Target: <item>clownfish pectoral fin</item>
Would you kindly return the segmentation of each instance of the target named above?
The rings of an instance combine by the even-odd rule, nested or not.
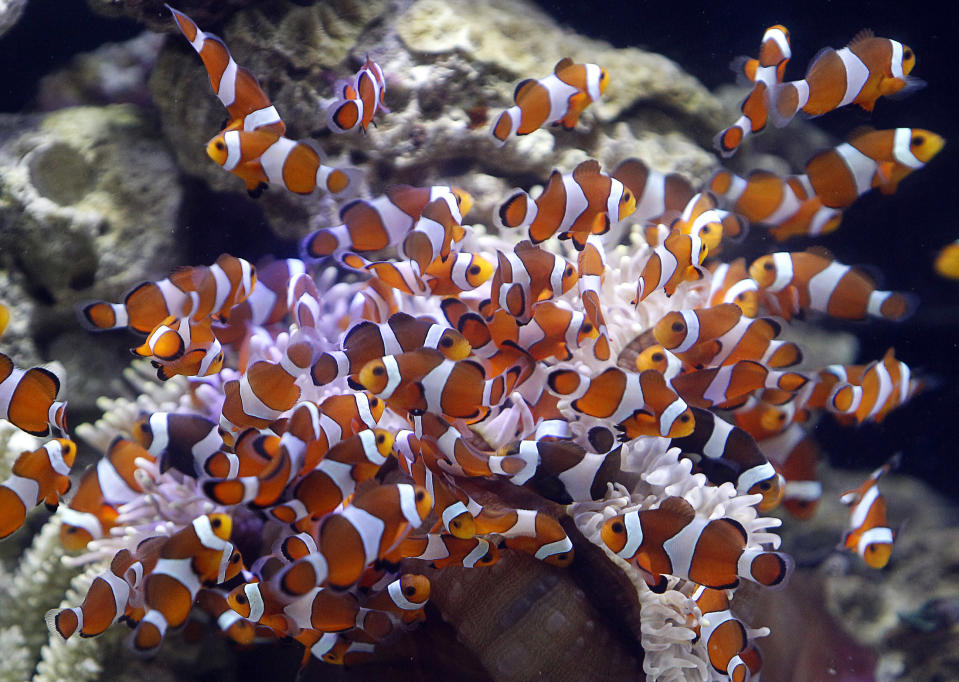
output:
[[[895,100],[905,98],[926,87],[927,83],[922,79],[912,76],[905,76],[904,79],[886,79],[880,87],[883,95]],[[897,89],[891,89],[894,82],[897,86],[904,80],[905,84]],[[890,84],[889,86],[885,85],[887,80]]]
[[[269,187],[267,183],[260,181],[256,186],[251,188],[248,183],[247,192],[250,197],[254,199],[258,199]]]

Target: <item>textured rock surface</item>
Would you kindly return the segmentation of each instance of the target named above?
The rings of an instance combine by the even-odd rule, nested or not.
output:
[[[26,325],[34,337],[66,364],[71,410],[89,408],[96,396],[111,392],[109,381],[117,381],[115,369],[119,356],[112,356],[103,349],[129,347],[128,340],[90,335],[79,328],[71,308],[80,300],[92,298],[118,299],[130,286],[147,276],[163,274],[185,258],[178,250],[173,228],[180,199],[176,168],[147,116],[133,106],[117,105],[103,108],[72,108],[44,115],[9,115],[0,117],[0,269],[33,299],[32,309],[16,309],[11,339],[16,337],[18,325]],[[91,357],[104,364],[103,372],[90,372]]]

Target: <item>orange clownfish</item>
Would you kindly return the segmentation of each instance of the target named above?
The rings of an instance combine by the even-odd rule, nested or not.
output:
[[[37,450],[22,452],[15,461],[10,476],[0,484],[0,538],[6,537],[22,526],[29,511],[43,500],[49,510],[55,510],[61,498],[70,488],[69,474],[75,460],[77,447],[73,441],[61,438],[50,441]]]
[[[633,304],[637,304],[658,289],[664,289],[667,296],[671,296],[682,282],[702,279],[704,270],[700,267],[707,254],[707,250],[701,239],[695,235],[685,235],[677,230],[672,230],[663,242],[654,248],[638,280],[636,296],[633,300]]]
[[[234,306],[225,316],[223,321],[215,322],[213,328],[218,340],[223,344],[238,342],[247,335],[250,327],[261,326],[268,326],[281,320],[288,312],[287,292],[290,281],[305,272],[305,265],[300,259],[283,259],[259,264],[256,271],[257,280],[256,285],[245,300]]]
[[[52,427],[66,434],[66,421],[65,412],[67,403],[56,400],[60,387],[60,379],[52,372],[39,366],[24,370],[17,368],[9,356],[0,352],[0,418],[5,419],[18,428],[37,437],[49,436]]]
[[[333,85],[337,98],[327,109],[327,126],[335,133],[344,133],[358,126],[366,133],[374,117],[379,110],[389,113],[389,109],[385,105],[386,80],[381,67],[367,56],[365,64],[351,81],[340,81]]]
[[[885,500],[878,488],[879,479],[898,464],[898,455],[889,462],[874,471],[867,480],[859,488],[845,492],[839,499],[851,508],[849,527],[843,541],[844,547],[859,554],[870,567],[880,569],[887,565],[893,548],[894,532],[888,525]]]
[[[178,319],[171,316],[163,320],[148,336],[144,343],[133,350],[134,354],[144,357],[151,357],[159,379],[165,381],[174,376],[179,375],[203,377],[218,373],[222,369],[224,356],[222,347],[211,327],[212,322],[209,318],[199,322],[194,322],[188,319]]]
[[[808,68],[804,80],[773,84],[769,93],[769,113],[776,127],[784,127],[799,110],[810,116],[818,116],[849,104],[856,104],[867,111],[872,111],[877,100],[882,96],[909,94],[926,85],[922,80],[909,76],[917,61],[912,49],[894,40],[877,37],[868,29],[859,32],[850,42],[848,46],[838,50],[826,48],[817,55]]]
[[[894,358],[894,350],[890,348],[881,360],[875,361],[865,367],[860,380],[841,381],[831,390],[827,404],[828,409],[839,414],[850,415],[859,423],[870,421],[881,422],[891,410],[903,404],[919,390],[920,386],[918,381],[912,378],[911,370],[907,364]]]
[[[451,204],[448,198],[441,198],[432,201],[425,206],[416,224],[403,240],[399,249],[401,256],[417,264],[420,272],[424,272],[437,258],[445,258],[449,256],[452,242],[462,240],[466,234],[466,229],[459,223],[462,219],[459,208],[455,204]]]
[[[139,420],[132,429],[132,438],[148,451],[159,463],[161,472],[165,472],[171,467],[189,476],[197,477],[206,471],[205,466],[206,462],[223,448],[223,440],[218,431],[217,424],[199,415],[187,413],[182,414],[155,412]]]
[[[718,263],[710,267],[711,276],[708,297],[708,305],[714,306],[724,303],[734,303],[741,309],[744,316],[752,318],[758,314],[759,298],[758,284],[750,278],[746,269],[744,258],[739,258],[729,263]]]
[[[672,353],[680,356],[699,344],[709,342],[722,336],[735,326],[742,316],[741,308],[733,304],[725,303],[707,308],[673,311],[664,316],[653,328],[653,334],[659,344]]]
[[[498,265],[493,277],[489,304],[482,313],[489,318],[496,309],[505,309],[522,324],[528,323],[532,315],[532,305],[538,301],[560,296],[570,290],[577,282],[578,274],[573,265],[560,256],[548,252],[526,240],[515,245],[513,254],[497,251]]]
[[[736,241],[744,238],[748,228],[748,223],[743,217],[718,208],[719,204],[715,195],[708,191],[698,193],[691,198],[680,214],[670,225],[670,230],[677,230],[683,234],[698,236],[709,254],[717,252],[724,237]]]
[[[514,105],[499,116],[491,131],[493,136],[502,145],[512,135],[526,135],[549,123],[556,123],[568,130],[575,128],[581,113],[590,104],[600,98],[609,83],[609,73],[603,68],[594,64],[577,64],[567,56],[557,63],[552,74],[542,79],[527,79],[520,82],[514,90]]]
[[[783,25],[775,25],[766,29],[761,42],[758,58],[737,58],[731,65],[733,69],[755,85],[741,105],[742,116],[731,126],[720,132],[714,139],[714,147],[725,157],[732,156],[749,135],[761,132],[765,128],[768,117],[768,93],[774,85],[781,83],[785,69],[791,57],[791,51],[789,31]]]
[[[557,567],[566,567],[573,561],[574,553],[573,544],[557,520],[543,512],[523,509],[503,511],[499,510],[493,511],[487,508],[475,516],[477,533],[483,535],[495,533],[504,538],[506,548],[525,552],[544,562]]]
[[[427,561],[435,568],[440,569],[450,566],[460,566],[465,568],[490,567],[499,561],[498,546],[481,537],[462,539],[448,534],[429,534],[425,536],[405,538],[398,547],[397,554],[409,558]]]
[[[765,388],[774,388],[794,394],[808,382],[808,378],[800,373],[771,370],[761,363],[750,360],[741,360],[732,364],[714,368],[707,368],[679,375],[672,380],[672,385],[676,392],[691,405],[706,409],[715,406],[724,406],[742,399],[755,390]]]
[[[501,205],[497,213],[499,226],[510,228],[528,228],[529,237],[533,244],[544,242],[556,233],[561,240],[570,239],[577,250],[582,250],[590,234],[605,234],[612,224],[619,223],[634,213],[636,204],[635,196],[623,183],[601,172],[600,164],[591,158],[579,164],[569,176],[554,170],[550,176],[547,186],[535,201],[524,191],[518,190]]]
[[[817,509],[822,494],[822,485],[816,474],[816,466],[819,460],[819,447],[798,423],[792,423],[782,433],[758,441],[758,446],[774,465],[786,481],[783,489],[782,506],[795,518],[802,520],[810,519]]]
[[[740,659],[749,645],[752,637],[768,634],[768,629],[753,630],[742,623],[730,610],[730,601],[725,591],[699,586],[689,596],[694,601],[702,614],[702,618],[693,630],[705,643],[709,661],[715,671],[724,679],[728,678],[730,682],[750,682],[750,671]]]
[[[607,519],[601,530],[601,538],[608,548],[627,561],[635,562],[644,572],[647,583],[653,591],[662,592],[666,586],[666,575],[681,577],[713,589],[731,589],[737,587],[742,577],[768,587],[782,584],[791,571],[792,561],[787,555],[747,547],[747,533],[740,523],[730,518],[707,519],[697,518],[693,507],[681,497],[669,497],[656,509],[639,511],[635,510]]]
[[[815,310],[843,319],[860,320],[868,315],[898,322],[908,317],[915,307],[915,298],[905,293],[877,290],[867,274],[834,260],[823,250],[811,249],[804,252],[779,252],[761,257],[750,266],[749,273],[767,295],[771,294],[780,299],[784,296],[794,295],[799,308]],[[797,312],[786,307],[779,314],[790,315]]]
[[[649,168],[642,160],[631,158],[620,163],[611,175],[625,186],[632,194],[636,203],[633,221],[644,226],[648,224],[669,223],[682,212],[694,195],[693,187],[686,178],[676,173],[664,174]],[[607,244],[620,242],[619,238],[613,239],[612,231],[604,240]]]
[[[959,239],[940,249],[935,259],[934,267],[936,272],[941,276],[951,279],[959,279]]]

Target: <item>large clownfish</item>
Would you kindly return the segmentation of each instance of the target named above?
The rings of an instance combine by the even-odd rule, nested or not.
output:
[[[381,110],[390,113],[384,102],[386,87],[386,79],[380,66],[367,56],[365,64],[351,81],[339,81],[333,86],[337,97],[327,108],[327,126],[335,133],[344,133],[359,126],[365,134],[377,112]]]
[[[542,79],[527,79],[520,82],[514,92],[515,105],[502,113],[492,128],[492,136],[502,145],[512,135],[526,135],[549,123],[556,123],[569,130],[575,127],[582,112],[588,105],[599,99],[609,83],[609,73],[603,68],[594,64],[577,64],[567,56],[557,63],[552,74]]]
[[[0,418],[5,419],[18,428],[34,436],[43,437],[50,435],[51,427],[66,433],[66,421],[65,412],[67,403],[56,400],[60,387],[60,379],[52,372],[39,366],[24,370],[17,368],[9,356],[0,352]]]
[[[810,116],[818,116],[849,104],[856,104],[867,111],[872,111],[877,100],[882,96],[910,94],[926,84],[922,81],[909,75],[915,65],[916,59],[912,49],[894,40],[874,36],[871,30],[862,30],[852,39],[847,47],[837,50],[827,47],[815,57],[802,80],[774,84],[769,91],[770,106],[769,112],[776,126],[783,127],[799,110]]]

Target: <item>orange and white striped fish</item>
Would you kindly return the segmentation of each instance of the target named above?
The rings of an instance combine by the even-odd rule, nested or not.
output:
[[[457,207],[452,205],[445,197],[431,201],[426,205],[412,230],[407,234],[400,245],[399,252],[402,257],[416,263],[421,273],[425,272],[430,265],[438,258],[445,258],[449,257],[452,242],[462,240],[466,234],[466,229],[460,223],[462,218]]]
[[[52,372],[39,366],[24,370],[17,368],[9,356],[0,352],[0,419],[5,419],[18,428],[36,437],[45,437],[49,435],[52,428],[66,434],[66,418],[65,413],[67,402],[56,401],[60,388],[60,379]]]
[[[664,289],[667,296],[671,296],[680,284],[687,281],[694,281],[702,278],[704,271],[701,266],[707,254],[707,250],[701,239],[694,235],[686,235],[674,229],[663,242],[654,248],[638,280],[636,297],[632,300],[634,305],[642,301],[656,290]]]
[[[611,175],[622,183],[633,194],[636,204],[632,220],[641,225],[664,223],[668,224],[680,214],[695,194],[691,184],[685,177],[677,173],[664,174],[649,168],[647,164],[638,159],[632,158],[621,162]],[[621,242],[621,235],[616,235],[617,230],[614,229],[603,238],[607,245]]]
[[[386,323],[381,324],[365,321],[356,324],[348,331],[341,344],[342,350],[324,353],[318,357],[310,370],[314,385],[321,386],[351,374],[355,374],[369,361],[388,355],[393,355],[422,348],[434,348],[451,360],[465,359],[471,351],[469,342],[456,330],[437,323],[429,317],[415,318],[405,313],[394,313]]]
[[[720,132],[713,140],[714,147],[725,157],[731,157],[749,135],[761,132],[765,128],[768,117],[768,92],[772,91],[773,86],[782,82],[785,69],[791,57],[791,51],[789,31],[783,25],[775,25],[766,29],[761,42],[758,58],[739,58],[732,63],[732,69],[754,84],[753,89],[740,106],[742,114],[733,125]]]
[[[127,549],[121,549],[113,558],[109,568],[95,577],[83,601],[80,606],[49,610],[44,617],[50,633],[55,633],[64,640],[68,639],[74,634],[79,633],[81,637],[93,637],[101,634],[114,623],[124,616],[133,590],[137,588],[142,577],[142,566],[134,555]],[[133,577],[133,583],[128,582],[128,577]]]
[[[487,507],[474,517],[477,533],[483,535],[494,533],[502,536],[506,548],[525,552],[544,562],[557,567],[565,567],[572,563],[574,556],[573,544],[558,521],[544,512],[524,509],[506,510],[492,510]]]
[[[734,615],[730,609],[730,601],[725,590],[719,590],[698,585],[689,597],[694,600],[702,615],[698,623],[692,629],[700,639],[705,642],[709,661],[715,672],[733,682],[750,682],[750,672],[739,658],[750,644],[753,638],[770,634],[768,628],[755,629],[749,628]]]
[[[719,203],[715,195],[708,191],[703,191],[693,196],[676,219],[671,222],[670,229],[677,230],[683,234],[694,235],[700,238],[708,254],[718,252],[723,239],[738,241],[745,237],[748,229],[748,222],[741,216],[719,208]]]
[[[900,181],[917,169],[922,168],[936,156],[946,143],[942,137],[927,130],[907,128],[866,131],[834,148],[817,153],[805,165],[806,174],[797,178],[806,185],[808,194],[817,196],[824,206],[839,209],[847,207],[863,194],[876,187],[884,194],[894,194]]]
[[[822,494],[822,485],[816,474],[816,466],[819,460],[819,448],[812,436],[808,435],[799,423],[791,423],[782,433],[759,440],[757,444],[784,478],[782,505],[795,519],[804,520],[811,518],[818,507]]]
[[[444,199],[457,223],[462,224],[462,220],[472,207],[472,197],[460,188],[444,186],[416,187],[405,185],[394,185],[387,188],[385,194],[373,199],[357,199],[343,206],[340,211],[341,225],[322,228],[309,234],[301,241],[300,249],[304,259],[319,259],[349,251],[361,252],[376,251],[401,243],[414,227],[428,204],[439,199]]]
[[[247,298],[233,307],[225,316],[225,320],[214,323],[213,330],[221,344],[236,343],[247,336],[251,327],[268,326],[280,321],[288,312],[287,292],[290,281],[305,272],[305,264],[300,259],[281,259],[259,264],[256,269],[257,283]]]
[[[698,345],[720,338],[736,325],[742,316],[742,310],[734,304],[726,303],[706,308],[682,310],[667,313],[653,328],[653,334],[657,342],[672,353],[680,356]]]
[[[222,589],[210,588],[202,588],[196,595],[196,604],[213,618],[219,628],[225,635],[238,644],[247,645],[252,643],[257,633],[254,623],[244,618],[231,607],[227,600],[227,595]]]
[[[754,360],[772,369],[792,366],[801,363],[803,356],[798,344],[777,339],[782,329],[781,324],[772,318],[766,317],[753,319],[742,317],[736,323],[715,339],[694,346],[684,353],[678,355],[685,362],[695,368],[712,367],[732,364],[741,360]]]
[[[560,296],[570,290],[577,283],[578,275],[574,266],[565,259],[525,240],[515,245],[513,253],[497,251],[498,265],[492,280],[490,304],[480,311],[489,318],[496,309],[504,309],[516,318],[523,325],[531,320],[533,303]]]
[[[905,293],[877,290],[869,275],[832,259],[831,255],[820,249],[813,248],[803,252],[779,252],[761,257],[752,263],[749,269],[750,276],[757,282],[768,300],[772,296],[788,303],[774,312],[788,319],[800,309],[816,310],[841,319],[861,320],[868,316],[880,317],[894,321],[901,321],[912,313],[916,304],[915,297]],[[796,306],[790,305],[793,295]]]
[[[14,462],[10,476],[0,484],[0,538],[5,538],[21,527],[26,519],[27,513],[42,501],[51,512],[56,509],[62,495],[66,494],[70,487],[69,474],[75,460],[77,448],[72,440],[58,438],[47,442],[44,446],[36,450],[22,452]]]
[[[849,528],[844,537],[843,542],[844,547],[859,554],[870,567],[880,569],[887,565],[892,552],[895,532],[889,527],[886,512],[886,502],[878,487],[879,479],[897,465],[900,457],[896,456],[884,465],[875,470],[859,488],[842,493],[840,500],[851,508]]]
[[[820,198],[809,193],[810,189],[800,176],[792,176],[784,179],[770,172],[757,170],[742,178],[724,169],[717,172],[708,184],[709,190],[723,198],[724,204],[753,223],[771,226],[768,230],[778,242],[793,236],[815,236],[830,233],[838,229],[843,216],[839,210],[825,206]]]
[[[429,579],[425,576],[411,573],[407,573],[390,583],[381,591],[370,596],[364,603],[365,608],[387,613],[405,623],[413,623],[423,618],[423,610],[430,596],[431,586]]]
[[[142,418],[135,423],[131,431],[133,439],[143,447],[158,461],[161,472],[166,472],[171,467],[189,476],[196,478],[204,473],[206,462],[223,448],[223,440],[219,433],[217,424],[199,415],[187,413],[154,412]]]
[[[708,297],[708,305],[714,306],[724,303],[735,303],[742,311],[745,317],[754,317],[758,314],[759,298],[759,288],[757,283],[749,277],[746,267],[744,258],[738,258],[729,263],[717,263],[708,267],[711,275]]]
[[[738,586],[742,578],[770,587],[783,583],[791,572],[792,560],[786,555],[757,548],[747,548],[747,533],[739,522],[731,518],[705,519],[696,517],[694,508],[682,497],[669,497],[657,509],[632,511],[607,519],[601,530],[601,538],[608,548],[627,561],[633,562],[643,571],[647,583],[653,591],[662,592],[666,586],[666,575],[680,577],[714,589],[731,589]]]
[[[626,372],[617,367],[609,367],[599,375],[588,378],[573,370],[557,369],[550,372],[547,379],[549,391],[570,401],[570,406],[575,412],[606,421],[620,431],[620,440],[631,440],[641,435],[659,436],[674,438],[688,435],[693,431],[694,425],[692,413],[687,405],[666,382],[662,374],[654,370],[648,370],[640,373]]]
[[[118,437],[112,442],[105,455],[85,471],[75,493],[61,513],[60,541],[65,548],[72,551],[82,549],[91,541],[108,535],[118,516],[117,508],[121,505],[132,501],[145,491],[135,476],[137,458],[141,458],[147,461],[155,461],[153,456],[138,443]]]
[[[528,235],[533,244],[541,243],[556,234],[560,240],[570,239],[577,250],[582,250],[590,234],[605,234],[612,224],[621,222],[634,213],[636,202],[632,192],[621,182],[603,173],[598,161],[590,159],[580,163],[569,176],[554,169],[545,188],[535,201],[524,190],[518,190],[501,205],[496,215],[499,227],[514,228],[528,228]]]
[[[829,410],[842,415],[850,415],[859,423],[866,421],[881,422],[890,411],[908,401],[920,388],[919,382],[913,378],[909,365],[895,358],[894,349],[890,348],[881,360],[875,361],[865,367],[860,380],[841,381],[832,388],[826,405]]]
[[[212,88],[230,115],[225,130],[258,130],[279,136],[284,134],[286,127],[275,108],[260,87],[254,75],[248,70],[235,62],[222,39],[213,34],[201,31],[192,19],[167,4],[178,27],[193,48],[200,56],[207,70]]]
[[[384,101],[386,90],[386,81],[382,68],[367,55],[365,64],[351,80],[338,81],[333,87],[337,98],[327,107],[327,125],[333,133],[344,133],[358,127],[365,133],[379,110],[389,113]]]
[[[435,569],[442,569],[448,566],[460,566],[466,568],[479,568],[492,566],[499,561],[499,551],[497,545],[481,537],[463,539],[447,534],[429,534],[424,536],[410,537],[403,540],[398,547],[397,554],[407,558],[428,561]]]
[[[599,100],[609,83],[609,73],[603,68],[594,64],[576,64],[568,56],[556,63],[552,74],[542,79],[526,79],[517,84],[514,93],[514,105],[499,116],[491,131],[494,139],[503,145],[511,135],[526,135],[549,123],[555,123],[569,130],[574,129],[582,112],[591,103]]]
[[[876,37],[869,29],[858,33],[847,46],[839,50],[825,48],[815,56],[802,80],[774,84],[769,91],[769,113],[776,127],[784,127],[799,110],[809,116],[818,116],[850,104],[856,104],[867,111],[872,111],[879,97],[897,94],[903,97],[926,85],[922,80],[909,76],[917,61],[912,49],[892,39]]]
[[[764,388],[771,388],[793,393],[799,390],[809,381],[807,377],[797,372],[771,370],[761,363],[750,360],[741,360],[732,364],[714,368],[708,368],[682,374],[672,379],[671,383],[677,394],[690,405],[706,409],[716,406],[729,406],[741,401],[753,391]]]
[[[150,333],[144,343],[132,351],[138,356],[154,358],[151,362],[157,370],[157,376],[162,382],[178,375],[203,377],[218,373],[222,369],[224,358],[222,346],[212,330],[212,321],[208,319],[198,322],[187,319],[178,319],[171,316],[163,320],[159,326]]]

